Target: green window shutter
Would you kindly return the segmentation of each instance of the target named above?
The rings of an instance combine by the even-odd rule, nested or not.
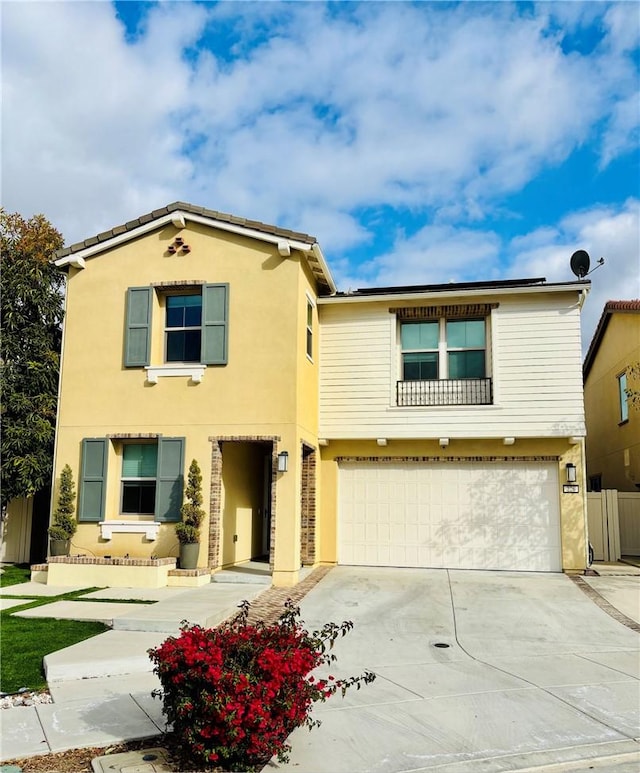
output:
[[[184,476],[184,438],[158,438],[158,451],[156,489],[156,506],[155,519],[159,522],[175,522],[181,519],[180,510],[183,500]]]
[[[152,300],[152,287],[135,287],[127,289],[127,301],[124,362],[125,367],[140,367],[150,364],[150,351]]]
[[[229,284],[209,284],[204,286],[202,292],[202,330],[201,363],[211,365],[226,365],[228,357],[228,308]]]
[[[78,520],[85,522],[98,522],[104,520],[108,440],[104,438],[92,438],[82,440],[82,455],[81,474],[79,490],[79,497]]]

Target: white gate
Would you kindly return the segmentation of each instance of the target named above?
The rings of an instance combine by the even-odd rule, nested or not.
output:
[[[640,555],[640,493],[632,492],[619,492],[615,490],[604,490],[600,492],[588,492],[587,497],[587,505],[589,540],[594,550],[594,560],[599,561],[615,562],[623,555],[636,556]]]

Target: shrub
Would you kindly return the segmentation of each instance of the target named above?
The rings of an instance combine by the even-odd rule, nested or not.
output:
[[[52,525],[48,528],[48,532],[51,539],[69,540],[74,535],[77,529],[77,523],[73,515],[75,511],[75,494],[73,476],[70,466],[66,464],[61,472],[57,506],[53,513],[53,520]]]
[[[203,501],[201,488],[202,482],[202,473],[195,458],[190,465],[187,484],[184,494],[187,501],[182,505],[181,510],[182,521],[176,524],[175,528],[178,539],[181,544],[198,543],[200,538],[199,528],[205,513],[201,506]]]
[[[313,703],[326,700],[339,690],[344,694],[348,688],[373,681],[375,674],[367,672],[360,676],[346,679],[316,679],[310,673],[316,667],[333,662],[336,656],[330,651],[338,636],[344,636],[353,626],[352,622],[328,623],[319,631],[308,632],[299,620],[299,609],[290,602],[276,624],[248,624],[249,603],[244,601],[238,616],[215,629],[184,625],[179,637],[171,637],[149,653],[162,686],[163,708],[168,721],[172,724],[176,742],[192,763],[201,767],[220,765],[227,770],[259,770],[275,753],[281,762],[287,761],[291,746],[285,741],[294,728],[304,725],[311,729],[321,723],[309,716]]]

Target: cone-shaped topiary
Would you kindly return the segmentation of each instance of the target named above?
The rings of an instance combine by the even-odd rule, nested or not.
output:
[[[63,467],[60,477],[60,483],[58,495],[58,504],[53,513],[53,522],[48,531],[50,538],[58,540],[69,540],[75,533],[77,529],[77,522],[73,516],[75,511],[75,491],[72,470],[68,464]]]
[[[185,489],[185,497],[186,501],[181,508],[182,521],[176,524],[176,533],[180,544],[189,544],[198,543],[200,539],[199,527],[205,514],[201,506],[203,501],[202,494],[202,476],[200,468],[195,458],[191,463],[189,470],[187,485]]]

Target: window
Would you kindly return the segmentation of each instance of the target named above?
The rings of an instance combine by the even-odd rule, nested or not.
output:
[[[204,365],[226,365],[228,360],[229,285],[225,283],[209,284],[186,280],[181,282],[143,287],[135,287],[127,289],[124,356],[124,366],[128,368],[145,367],[160,371],[164,364],[152,361],[152,351],[163,349],[165,363],[196,363]],[[159,324],[154,321],[154,308],[158,309],[158,298],[164,298],[164,320]],[[162,347],[155,348],[164,334]]]
[[[404,323],[401,327],[402,363],[403,380],[429,380],[438,378],[439,346],[439,322],[428,322]]]
[[[598,492],[602,491],[602,477],[601,473],[596,475],[591,475],[589,478],[589,490],[592,492]]]
[[[627,383],[627,375],[625,371],[617,377],[618,383],[618,390],[620,413],[620,423],[627,421],[629,417],[628,408]]]
[[[484,320],[456,320],[446,322],[446,331],[448,374],[448,378],[453,379],[485,378],[485,325]]]
[[[306,353],[309,358],[313,358],[313,305],[311,301],[307,300],[306,330]]]
[[[446,379],[482,379],[486,377],[486,340],[484,319],[458,320],[441,320],[401,323],[402,377],[403,381],[416,381]]]
[[[126,514],[134,514],[153,515],[155,511],[157,464],[158,456],[158,444],[144,443],[146,444],[127,444],[123,445],[121,513]]]
[[[201,356],[202,316],[202,295],[167,295],[166,300],[166,353],[165,358],[167,362],[200,362]]]
[[[82,440],[82,460],[79,481],[79,497],[78,520],[82,522],[108,522],[114,518],[106,507],[106,492],[108,480],[108,461],[112,441],[116,444],[122,443],[122,467],[114,472],[114,486],[119,484],[121,489],[119,507],[122,514],[137,515],[153,515],[156,522],[175,522],[181,519],[180,509],[183,501],[185,438],[158,436],[157,440],[141,442],[122,441],[119,435],[100,438],[86,438]]]

